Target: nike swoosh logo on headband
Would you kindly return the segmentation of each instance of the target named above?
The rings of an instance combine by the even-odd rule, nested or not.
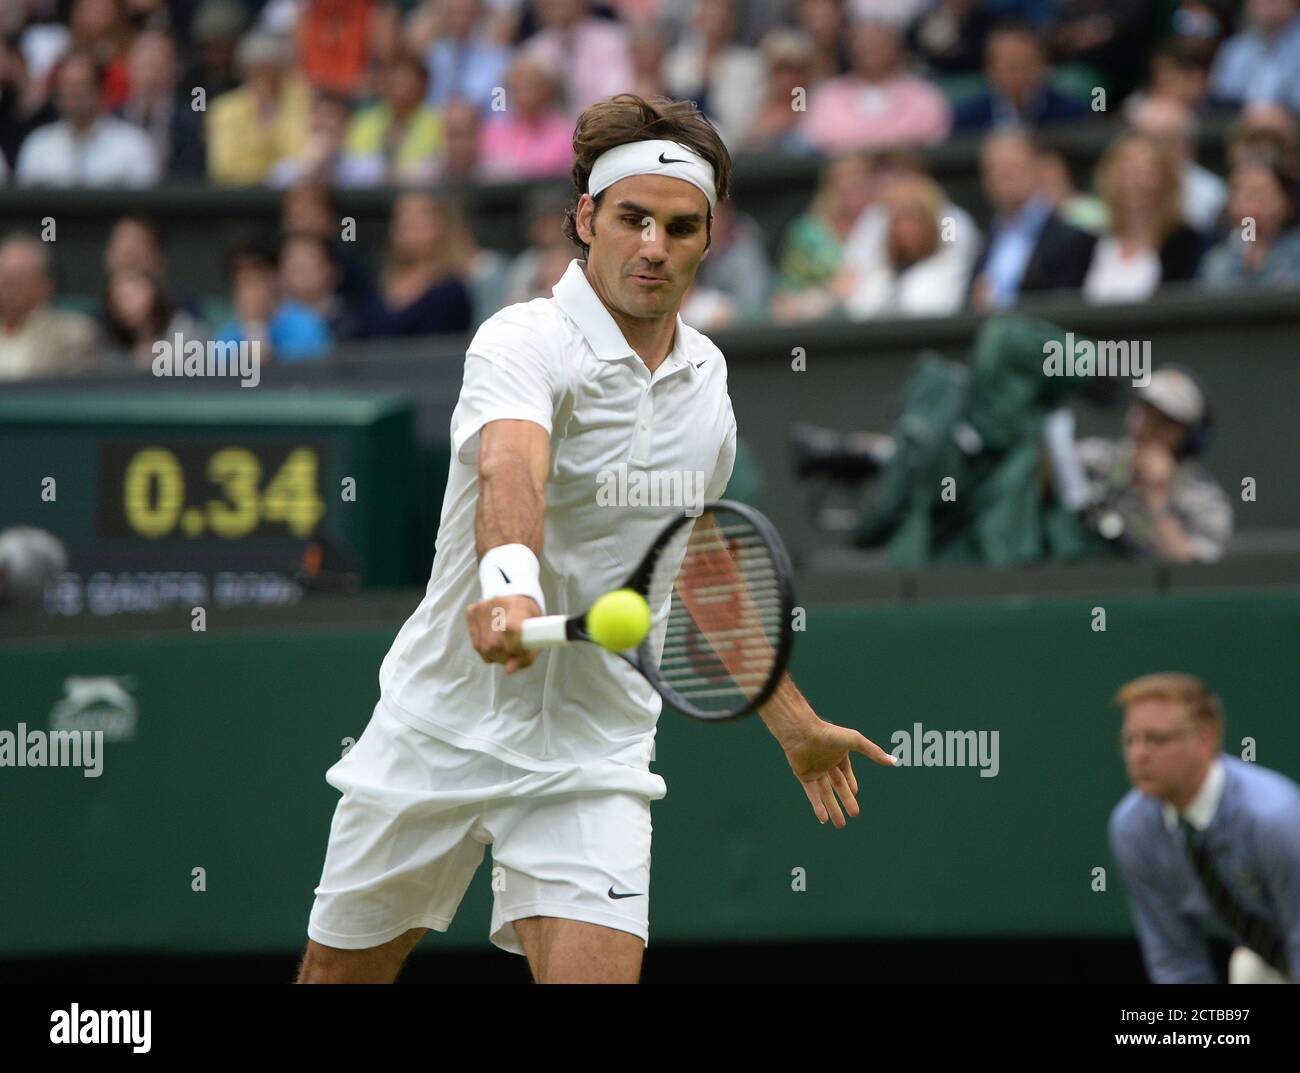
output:
[[[664,164],[671,163],[687,163],[690,161],[673,158],[666,158],[662,152],[661,152],[658,158],[659,162]]]

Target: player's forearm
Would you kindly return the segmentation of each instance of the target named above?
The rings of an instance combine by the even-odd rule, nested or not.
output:
[[[475,521],[476,552],[480,559],[491,548],[507,544],[524,544],[540,557],[543,543],[545,508],[544,494],[535,484],[525,459],[507,457],[486,465],[480,471],[479,495]]]
[[[785,673],[771,698],[758,708],[758,714],[774,737],[784,746],[790,740],[800,737],[809,726],[820,720],[794,683],[790,675]]]

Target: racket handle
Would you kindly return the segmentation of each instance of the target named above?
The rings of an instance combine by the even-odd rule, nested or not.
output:
[[[524,621],[521,627],[521,643],[525,649],[534,649],[565,644],[568,640],[566,628],[568,616],[562,615],[550,615],[529,618]]]

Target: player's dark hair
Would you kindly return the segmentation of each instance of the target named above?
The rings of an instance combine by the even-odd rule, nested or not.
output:
[[[573,201],[565,215],[562,233],[581,249],[584,259],[589,255],[589,246],[580,239],[576,227],[577,203],[586,191],[591,171],[597,159],[607,150],[633,141],[666,139],[679,143],[695,151],[713,167],[717,203],[730,196],[732,165],[730,154],[714,126],[692,101],[657,96],[646,99],[634,94],[624,93],[599,101],[587,108],[578,119],[573,138],[574,163],[571,174],[574,186]],[[603,199],[603,192],[593,198],[598,212]],[[711,233],[712,214],[710,210],[708,228]]]

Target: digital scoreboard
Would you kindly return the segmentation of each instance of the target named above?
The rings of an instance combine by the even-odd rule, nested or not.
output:
[[[340,589],[417,584],[426,491],[420,484],[413,404],[403,393],[205,388],[188,392],[155,388],[108,392],[8,390],[0,393],[0,529],[32,525],[56,536],[69,554],[68,574],[47,592],[47,610],[57,613],[130,610],[186,601],[205,591],[218,601],[291,602],[307,587]]]

